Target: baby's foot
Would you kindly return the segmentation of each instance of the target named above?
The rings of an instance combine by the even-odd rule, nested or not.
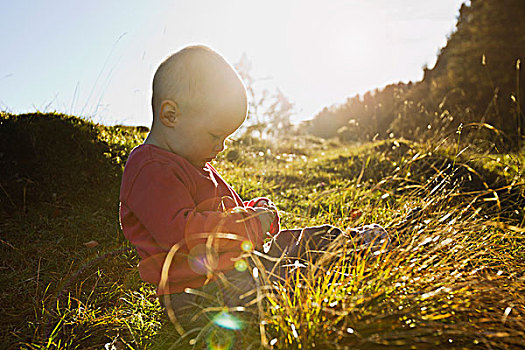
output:
[[[371,224],[349,229],[346,233],[350,236],[351,243],[352,242],[365,247],[369,247],[373,250],[380,248],[384,246],[389,248],[391,241],[389,235],[385,229],[381,226],[377,224]]]

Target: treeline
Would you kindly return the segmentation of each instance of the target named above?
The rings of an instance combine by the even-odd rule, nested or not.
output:
[[[320,137],[339,137],[342,141],[367,140],[376,138],[399,137],[415,140],[424,140],[436,137],[441,138],[459,132],[476,144],[508,149],[515,149],[522,145],[525,132],[525,119],[523,111],[525,96],[523,65],[525,61],[525,0],[471,0],[470,4],[462,4],[455,31],[451,34],[445,47],[441,49],[433,69],[424,68],[424,79],[416,83],[401,83],[389,85],[383,88],[347,99],[345,103],[325,108],[310,121],[303,125],[304,131]]]

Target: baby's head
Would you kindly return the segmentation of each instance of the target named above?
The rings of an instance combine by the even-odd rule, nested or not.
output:
[[[245,119],[247,108],[247,100],[245,87],[234,69],[216,52],[205,46],[189,46],[168,57],[159,67],[154,75],[152,104],[153,112],[153,122],[150,134],[145,143],[150,143],[182,156],[195,166],[202,167],[216,156],[224,147],[224,140],[240,126]]]

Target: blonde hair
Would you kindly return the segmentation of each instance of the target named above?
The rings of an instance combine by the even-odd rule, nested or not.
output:
[[[175,101],[182,110],[189,109],[193,110],[208,106],[208,103],[219,97],[225,88],[231,88],[233,92],[238,93],[246,102],[246,91],[244,85],[232,66],[219,54],[207,46],[201,45],[194,45],[186,47],[171,55],[160,64],[154,76],[153,83],[152,106],[155,120],[162,101],[169,99]]]

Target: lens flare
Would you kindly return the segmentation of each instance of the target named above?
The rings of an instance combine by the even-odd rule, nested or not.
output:
[[[227,350],[231,349],[235,339],[235,334],[231,331],[215,327],[210,331],[206,339],[207,347],[210,350]]]
[[[235,269],[240,272],[247,270],[248,265],[244,259],[240,259],[242,260],[237,260],[234,264]]]
[[[249,253],[253,251],[253,243],[250,241],[246,240],[241,243],[241,248],[244,252],[248,252]]]
[[[215,324],[223,328],[230,330],[238,330],[242,329],[243,325],[243,322],[239,319],[226,311],[221,311],[221,312],[214,316],[212,320],[214,324]]]
[[[188,255],[188,262],[190,267],[194,272],[198,274],[205,275],[211,270],[215,268],[217,263],[216,258],[216,254],[213,248],[206,247],[206,245],[198,245],[191,249]],[[207,259],[211,257],[211,260]]]

